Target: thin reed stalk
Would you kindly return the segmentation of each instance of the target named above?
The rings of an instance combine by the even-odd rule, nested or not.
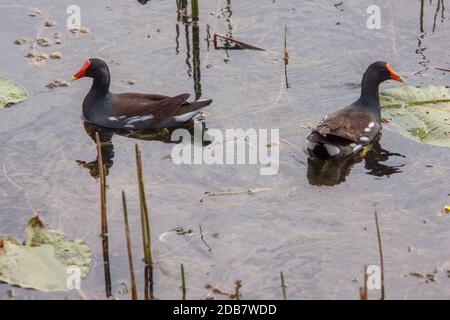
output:
[[[284,55],[283,60],[284,60],[286,65],[288,64],[289,60],[289,56],[287,46],[287,35],[288,29],[287,25],[285,25],[284,34]]]
[[[382,244],[380,227],[377,213],[375,210],[374,216],[375,214],[375,219],[377,235],[379,251],[380,258],[381,276],[381,300],[385,300],[385,296],[384,277],[384,268],[383,251]]]
[[[153,285],[153,268],[152,264],[148,264],[146,263],[144,267],[144,280],[145,284],[144,289],[144,299],[147,300],[153,300],[154,298]]]
[[[185,275],[184,268],[183,264],[180,264],[181,268],[181,282],[182,296],[182,300],[186,300],[186,286]]]
[[[199,20],[199,9],[198,0],[191,0],[191,8],[192,20],[194,24],[197,24]]]
[[[198,24],[194,24],[192,27],[192,40],[193,60],[192,58],[193,66],[194,91],[195,93],[195,100],[199,100],[201,96],[202,92],[201,83],[201,71],[200,48],[200,32]]]
[[[280,272],[281,286],[283,295],[283,299],[286,300],[287,300],[287,286],[286,286],[283,272],[282,271]]]
[[[106,169],[103,163],[102,154],[102,149],[100,139],[97,131],[95,135],[96,140],[97,150],[97,159],[99,172],[100,186],[100,195],[101,217],[101,228],[102,246],[104,266],[105,290],[106,297],[108,298],[112,296],[111,274],[110,271],[109,248],[108,229],[106,211],[106,177],[105,173]]]
[[[288,79],[288,76],[287,67],[289,63],[289,56],[287,46],[287,34],[288,30],[287,25],[285,25],[284,36],[284,55],[283,59],[285,63],[284,65],[285,79],[286,88],[289,89],[290,87]]]
[[[362,287],[360,287],[360,300],[368,300],[368,290],[367,283],[368,279],[367,268],[367,264],[364,269],[364,286]]]
[[[144,185],[142,166],[141,153],[140,147],[136,143],[135,147],[136,157],[137,171],[139,191],[140,203],[141,220],[142,230],[142,236],[144,251],[145,262],[151,264],[152,262],[151,245],[150,230],[150,226],[149,222],[147,205],[146,201]]]
[[[141,151],[137,143],[135,146],[136,160],[138,183],[140,203],[141,226],[142,228],[142,239],[143,243],[144,259],[146,266],[145,270],[146,286],[146,298],[153,299],[153,271],[152,264],[153,264],[151,248],[151,244],[150,225],[148,216],[148,212],[145,194],[144,185],[142,166]]]
[[[100,139],[97,131],[95,135],[97,147],[97,158],[99,174],[100,184],[100,195],[101,217],[101,235],[103,236],[107,235],[108,231],[107,225],[106,208],[106,186],[105,167],[103,163],[102,153],[102,149]]]
[[[130,233],[128,218],[127,206],[125,193],[126,192],[122,191],[122,199],[124,219],[125,231],[126,240],[127,244],[127,248],[129,264],[130,279],[131,285],[131,296],[132,300],[137,300],[138,298],[137,289],[134,270],[133,261],[132,249]]]

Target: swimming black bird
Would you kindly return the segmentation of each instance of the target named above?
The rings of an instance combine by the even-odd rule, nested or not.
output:
[[[371,64],[364,74],[362,81],[361,95],[359,99],[350,105],[338,111],[324,117],[322,120],[307,138],[307,149],[310,156],[322,159],[327,159],[348,156],[360,150],[363,146],[368,144],[375,138],[381,127],[381,114],[379,96],[379,85],[385,81],[391,79],[404,82],[400,75],[394,71],[390,65],[385,62],[379,61]]]
[[[128,93],[114,94],[109,91],[110,81],[110,73],[107,64],[100,59],[93,58],[85,61],[82,67],[71,79],[74,80],[85,77],[93,78],[92,86],[85,98],[83,102],[83,114],[86,119],[97,125],[108,128],[132,130],[167,128],[179,126],[184,124],[189,121],[203,108],[212,103],[211,99],[192,102],[187,101],[190,95],[186,93],[172,97],[156,94],[134,93]]]

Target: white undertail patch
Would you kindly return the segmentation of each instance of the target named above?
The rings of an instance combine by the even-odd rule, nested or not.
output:
[[[328,144],[324,144],[324,146],[326,149],[328,153],[331,157],[338,155],[341,151],[339,148],[333,145]]]
[[[174,115],[174,120],[177,122],[186,122],[193,118],[199,111],[197,110],[195,111],[189,112],[181,115],[175,116]]]
[[[369,140],[369,138],[364,136],[362,138],[361,136],[359,140],[362,142],[368,142]]]

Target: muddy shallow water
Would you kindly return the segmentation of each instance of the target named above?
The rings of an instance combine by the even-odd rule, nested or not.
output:
[[[96,160],[95,144],[86,132],[81,116],[81,103],[90,86],[91,80],[82,79],[65,88],[49,89],[44,86],[56,78],[70,79],[87,57],[100,57],[108,63],[112,74],[112,92],[154,92],[170,95],[186,92],[215,100],[204,112],[207,128],[280,128],[280,170],[276,176],[259,175],[260,165],[174,165],[169,158],[173,145],[158,141],[146,141],[115,135],[107,180],[112,283],[113,293],[118,299],[129,299],[125,287],[129,280],[120,193],[123,188],[127,193],[136,271],[142,298],[143,273],[139,210],[134,157],[134,143],[139,143],[142,149],[155,261],[155,296],[160,299],[181,298],[179,264],[185,265],[188,298],[224,298],[204,287],[208,284],[223,291],[233,291],[235,280],[242,280],[242,299],[282,298],[279,273],[284,271],[290,299],[358,299],[364,265],[379,264],[377,241],[373,213],[379,212],[384,250],[387,298],[449,299],[450,291],[449,216],[438,214],[449,201],[449,149],[421,144],[400,135],[385,125],[379,146],[368,158],[351,166],[344,182],[331,186],[315,186],[308,177],[308,161],[303,149],[311,126],[326,113],[352,102],[358,96],[361,76],[368,64],[376,60],[387,60],[412,85],[449,83],[450,76],[430,66],[449,66],[450,56],[448,49],[450,26],[438,1],[424,1],[422,20],[420,1],[314,1],[277,0],[237,1],[200,1],[199,65],[193,62],[192,29],[177,21],[176,1],[153,0],[142,6],[136,1],[79,1],[82,22],[91,32],[74,37],[65,30],[66,8],[74,1],[5,1],[1,3],[0,73],[23,84],[31,94],[26,102],[0,110],[0,234],[22,238],[25,224],[33,214],[39,213],[46,224],[65,233],[70,238],[83,238],[94,251],[94,265],[82,285],[83,296],[92,299],[105,298],[101,246],[98,183],[80,161],[88,163]],[[30,44],[16,46],[13,41],[19,36],[31,39],[39,32],[49,38],[53,32],[63,32],[62,44],[37,49],[44,52],[61,51],[62,60],[50,60],[42,67],[31,66],[24,58]],[[234,36],[267,51],[208,49],[206,24],[211,25],[211,32],[225,34],[231,27]],[[82,298],[78,292],[47,293],[13,288],[16,299]],[[367,7],[377,3],[381,9],[381,30],[366,29]],[[288,81],[291,88],[286,88],[283,57],[285,23],[288,27]],[[204,193],[248,189],[265,189],[251,194],[209,196]],[[437,271],[435,283],[407,275],[412,272],[431,273]],[[55,20],[57,25],[51,28],[40,28],[45,17]],[[39,18],[27,16],[35,6],[44,12]],[[179,227],[194,232],[180,236],[170,230]],[[1,284],[0,297],[6,297],[10,286]],[[381,88],[396,87],[398,83],[386,82]]]

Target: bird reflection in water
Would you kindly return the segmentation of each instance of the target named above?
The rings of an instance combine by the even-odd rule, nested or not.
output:
[[[129,138],[148,141],[159,141],[164,143],[173,144],[178,143],[182,141],[172,141],[171,138],[173,132],[177,129],[186,129],[191,133],[191,137],[194,137],[194,129],[197,125],[192,119],[184,125],[172,128],[154,129],[131,131],[114,129],[110,129],[98,126],[88,121],[84,121],[84,128],[88,136],[96,143],[96,133],[98,131],[101,145],[103,163],[106,169],[104,174],[108,175],[113,163],[115,153],[112,138],[115,134]],[[92,161],[76,160],[78,165],[89,170],[91,176],[96,179],[99,178],[98,163],[97,158]],[[207,129],[203,121],[201,122],[202,138],[207,130]],[[205,146],[211,142],[202,140],[202,145]]]
[[[382,148],[379,142],[381,135],[380,133],[374,141],[361,150],[356,154],[346,158],[340,158],[328,160],[323,160],[315,158],[308,158],[308,168],[307,177],[310,184],[320,186],[333,186],[344,182],[355,164],[365,161],[364,167],[368,170],[367,174],[379,177],[387,176],[388,177],[393,174],[401,172],[401,168],[405,164],[392,166],[381,163],[388,160],[390,157],[395,156],[405,158],[402,154],[390,152]]]

